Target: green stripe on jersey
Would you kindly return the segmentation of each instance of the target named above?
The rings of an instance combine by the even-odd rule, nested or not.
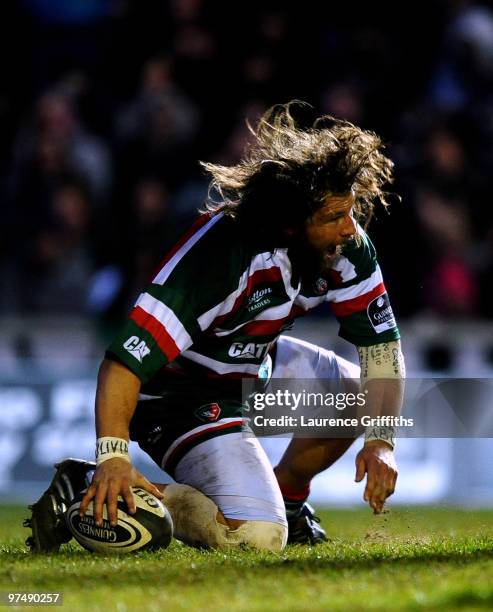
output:
[[[366,310],[355,313],[348,316],[338,318],[340,325],[339,336],[344,339],[357,346],[369,346],[400,339],[400,334],[397,326],[379,333],[376,332],[369,319]]]
[[[202,331],[201,330],[197,321],[197,317],[202,313],[196,314],[199,309],[192,301],[184,288],[180,290],[164,285],[151,284],[146,288],[146,292],[164,304],[173,311],[176,317],[185,328],[190,337],[193,338]]]
[[[220,303],[237,288],[240,276],[248,267],[254,255],[238,234],[236,226],[232,219],[224,217],[208,230],[199,240],[179,261],[166,280],[166,287],[187,298],[196,315],[199,316]]]

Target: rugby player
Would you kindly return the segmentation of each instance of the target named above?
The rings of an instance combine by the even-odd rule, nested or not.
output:
[[[382,153],[383,145],[378,135],[329,116],[310,117],[311,109],[299,102],[270,108],[252,131],[253,139],[240,163],[227,167],[203,162],[204,169],[212,175],[210,198],[194,226],[167,255],[154,279],[139,297],[125,325],[108,349],[99,371],[96,402],[96,464],[72,461],[62,462],[49,489],[33,508],[34,536],[30,543],[35,550],[57,550],[66,536],[59,519],[65,505],[63,483],[70,482],[70,489],[84,488],[87,472],[96,469],[80,508],[83,514],[93,500],[96,522],[101,525],[105,503],[111,524],[117,523],[116,500],[121,494],[131,513],[136,509],[130,487],[139,486],[162,499],[173,517],[175,536],[188,544],[218,548],[244,544],[261,549],[280,551],[287,542],[317,544],[327,537],[307,501],[312,477],[331,466],[349,447],[353,438],[293,438],[279,464],[273,470],[257,438],[244,435],[243,406],[238,391],[238,379],[271,375],[276,378],[361,379],[374,413],[399,414],[405,374],[398,331],[372,243],[363,228],[377,201],[387,207],[384,185],[392,181],[393,163]],[[393,427],[369,428],[356,460],[356,482],[367,476],[364,498],[376,514],[382,512],[387,497],[393,493],[397,477]],[[322,303],[328,301],[340,325],[340,335],[356,347],[361,369],[328,350],[281,334],[298,318]],[[128,439],[135,440],[176,482],[168,485],[151,483],[133,467],[128,453]]]

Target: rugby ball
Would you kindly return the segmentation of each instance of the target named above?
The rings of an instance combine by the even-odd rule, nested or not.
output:
[[[96,525],[93,513],[94,508],[92,500],[84,517],[80,517],[79,509],[85,490],[78,494],[70,504],[65,515],[67,525],[74,538],[85,548],[93,552],[110,553],[120,553],[134,552],[142,550],[154,550],[168,547],[171,541],[173,533],[173,526],[171,517],[167,509],[160,500],[153,495],[139,487],[132,487],[134,497],[136,505],[136,513],[132,515],[128,513],[127,505],[121,496],[118,497],[117,510],[118,522],[115,527],[111,526],[107,516],[107,507],[103,506],[103,521],[101,526]]]

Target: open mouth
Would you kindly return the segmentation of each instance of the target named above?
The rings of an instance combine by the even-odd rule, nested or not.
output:
[[[328,260],[332,259],[334,256],[338,254],[340,250],[338,246],[337,245],[333,245],[333,246],[326,248],[324,254],[324,258]]]
[[[331,259],[336,256],[342,255],[344,248],[354,239],[350,238],[339,244],[336,244],[326,248],[324,253],[324,257]]]

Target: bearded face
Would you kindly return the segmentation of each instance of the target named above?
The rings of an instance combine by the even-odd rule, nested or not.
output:
[[[354,193],[342,196],[328,196],[321,207],[310,217],[306,220],[303,233],[290,251],[294,256],[302,274],[314,275],[327,273],[332,266],[333,261],[340,255],[344,246],[356,235],[356,223],[353,216],[353,207],[355,202]]]

